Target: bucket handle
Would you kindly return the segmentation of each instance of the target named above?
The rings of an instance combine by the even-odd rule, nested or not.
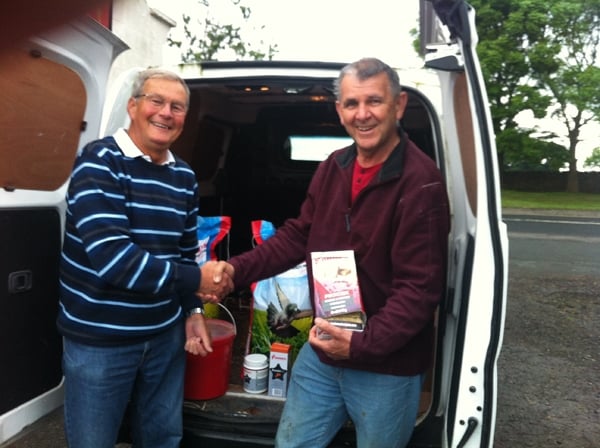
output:
[[[225,305],[224,305],[220,302],[218,303],[217,303],[229,316],[233,324],[234,330],[234,334],[237,335],[237,326],[234,318],[232,314]]]

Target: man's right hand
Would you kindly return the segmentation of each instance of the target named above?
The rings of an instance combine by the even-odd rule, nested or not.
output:
[[[201,272],[201,280],[199,288],[196,294],[203,302],[218,303],[228,294],[234,290],[233,275],[234,277],[234,269],[232,265],[224,261],[208,261],[200,268]]]

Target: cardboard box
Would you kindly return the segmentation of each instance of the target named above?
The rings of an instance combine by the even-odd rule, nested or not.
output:
[[[287,396],[287,387],[289,379],[290,366],[290,355],[291,345],[278,342],[274,342],[271,346],[269,360],[268,396],[271,396],[283,398]]]

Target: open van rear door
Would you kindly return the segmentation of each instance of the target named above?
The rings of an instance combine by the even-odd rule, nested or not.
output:
[[[502,341],[507,291],[508,263],[508,243],[506,226],[502,221],[497,155],[486,91],[476,51],[477,39],[474,10],[467,2],[460,0],[432,0],[426,3],[421,1],[422,28],[431,39],[448,34],[453,44],[427,45],[426,66],[438,72],[443,94],[442,98],[445,132],[448,149],[446,172],[451,179],[451,203],[455,204],[450,252],[449,293],[440,315],[440,325],[443,329],[442,344],[443,359],[437,359],[437,365],[445,371],[443,384],[438,384],[440,401],[437,408],[437,415],[444,415],[443,447],[492,447],[495,427],[497,388],[497,362]]]
[[[46,31],[15,48],[7,49],[0,54],[0,86],[5,104],[0,111],[0,227],[0,276],[3,282],[0,291],[0,407],[0,444],[14,435],[26,426],[62,404],[62,342],[55,323],[58,310],[58,270],[64,223],[65,195],[68,181],[76,154],[83,144],[98,137],[105,87],[111,65],[116,56],[126,48],[125,44],[106,28],[90,18],[77,20],[59,29]]]

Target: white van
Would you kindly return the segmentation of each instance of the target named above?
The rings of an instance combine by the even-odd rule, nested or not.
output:
[[[124,44],[92,20],[80,20],[31,40],[28,45],[4,55],[0,63],[0,89],[8,98],[0,113],[0,175],[1,277],[7,280],[0,296],[0,443],[62,404],[61,341],[55,327],[58,285],[58,265],[64,221],[64,198],[75,153],[87,142],[126,124],[124,110],[129,91],[117,88],[102,120],[108,71]],[[492,447],[496,415],[496,369],[503,333],[507,284],[508,244],[506,227],[502,221],[496,150],[485,89],[477,59],[473,9],[464,1],[439,0],[432,3],[453,40],[430,48],[423,70],[398,73],[410,100],[402,125],[411,138],[436,162],[444,176],[451,205],[452,228],[450,233],[447,292],[438,311],[436,355],[423,392],[420,411],[410,447]],[[172,148],[196,170],[200,188],[200,215],[231,217],[232,225],[224,258],[251,248],[250,222],[259,219],[278,225],[297,212],[312,174],[322,154],[296,145],[300,141],[334,140],[346,138],[335,111],[332,83],[343,64],[319,62],[214,62],[181,69],[191,91],[190,109],[183,134]],[[246,349],[250,292],[238,291],[235,300],[227,299],[238,325],[229,387],[225,395],[215,399],[184,401],[184,447],[211,446],[245,447],[272,446],[284,399],[244,392],[239,368]],[[355,446],[353,427],[349,424],[340,431],[331,447]]]

